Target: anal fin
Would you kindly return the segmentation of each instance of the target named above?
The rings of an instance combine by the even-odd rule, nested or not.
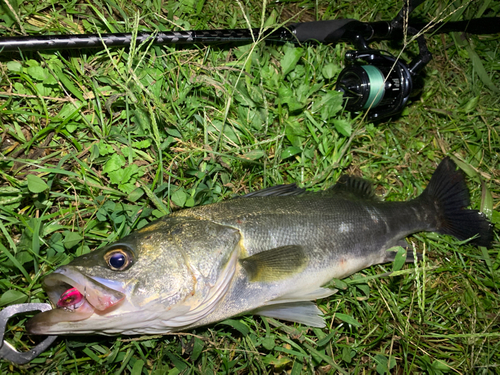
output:
[[[325,322],[322,313],[316,305],[312,302],[306,301],[301,302],[283,303],[263,306],[251,312],[254,314],[299,323],[314,327],[318,327],[322,328],[325,327]]]
[[[337,289],[333,289],[321,287],[312,290],[306,291],[302,290],[293,292],[282,296],[274,300],[268,302],[267,305],[279,304],[306,301],[310,301],[324,298],[328,297],[332,295],[338,291]]]
[[[405,263],[414,263],[415,261],[414,253],[413,249],[410,248],[406,240],[399,240],[396,246],[401,247],[406,251],[406,258]],[[382,262],[380,263],[390,263],[394,261],[397,253],[398,253],[399,249],[396,247],[394,247],[386,250],[385,256]],[[417,253],[417,260],[421,260],[421,254]]]

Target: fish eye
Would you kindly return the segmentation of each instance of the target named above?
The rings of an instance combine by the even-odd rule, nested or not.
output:
[[[133,257],[130,251],[127,250],[120,247],[121,248],[116,248],[112,249],[105,254],[104,258],[108,266],[111,270],[118,271],[122,271],[126,269],[132,265],[133,261]]]

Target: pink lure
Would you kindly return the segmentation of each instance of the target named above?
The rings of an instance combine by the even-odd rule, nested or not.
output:
[[[83,296],[76,288],[71,288],[66,291],[66,292],[62,294],[58,302],[57,303],[57,307],[61,308],[73,306],[77,304],[82,300]]]

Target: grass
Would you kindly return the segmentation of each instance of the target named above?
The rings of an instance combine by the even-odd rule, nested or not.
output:
[[[434,58],[425,70],[425,87],[419,99],[412,102],[399,118],[375,125],[342,111],[340,97],[332,90],[349,46],[263,44],[173,47],[139,46],[129,49],[94,50],[0,54],[0,124],[1,128],[0,193],[0,307],[16,303],[48,301],[40,285],[41,277],[75,257],[115,240],[176,209],[215,202],[268,186],[293,182],[316,190],[330,187],[343,172],[360,175],[373,180],[385,200],[406,200],[422,192],[438,162],[446,155],[452,156],[467,174],[473,208],[482,208],[499,228],[499,65],[498,36],[464,36],[458,35],[431,35],[426,39]],[[393,268],[392,264],[372,267],[343,280],[333,281],[340,292],[319,302],[329,327],[318,329],[249,315],[181,334],[157,337],[60,337],[51,348],[27,365],[16,366],[0,360],[0,373],[252,374],[257,373],[317,374],[360,373],[495,374],[500,363],[500,256],[498,243],[491,249],[476,248],[436,234],[417,234],[409,239],[416,251],[425,253],[423,262],[406,266],[391,277],[381,276]],[[188,29],[239,28],[297,20],[353,18],[365,21],[392,19],[403,3],[368,0],[270,3],[190,0],[174,1],[8,2],[0,8],[0,33],[4,35]],[[426,2],[416,13],[424,19],[449,17],[459,19],[498,15],[499,3],[486,1]],[[7,337],[19,349],[32,345],[22,317],[9,323]],[[400,53],[403,44],[383,42],[372,46]],[[417,47],[412,43],[402,55],[407,59]]]

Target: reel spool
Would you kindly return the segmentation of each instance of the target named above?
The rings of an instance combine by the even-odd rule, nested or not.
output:
[[[335,90],[342,92],[344,97],[346,110],[356,112],[368,110],[368,120],[376,120],[389,117],[400,113],[414,92],[413,75],[409,67],[401,60],[394,57],[386,52],[374,50],[365,51],[350,51],[346,53],[347,67],[343,69],[339,75]]]

